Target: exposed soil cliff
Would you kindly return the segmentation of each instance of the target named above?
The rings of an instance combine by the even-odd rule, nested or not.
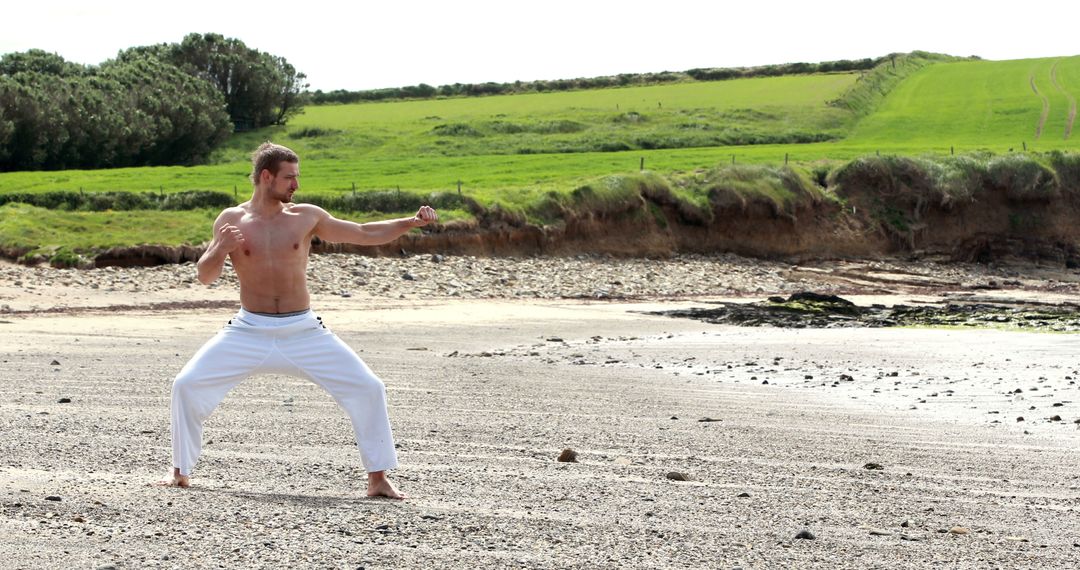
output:
[[[1060,195],[1050,199],[1019,199],[992,188],[967,201],[942,203],[917,198],[854,190],[846,191],[839,200],[804,200],[785,210],[765,200],[714,202],[710,221],[687,211],[674,201],[646,193],[615,210],[564,212],[562,221],[541,227],[514,216],[482,216],[478,222],[454,222],[426,229],[422,234],[409,234],[390,244],[372,247],[317,242],[313,252],[352,252],[375,256],[399,255],[403,252],[487,256],[606,254],[630,257],[662,257],[682,253],[736,253],[745,256],[795,260],[929,255],[967,261],[987,262],[1014,257],[1080,266],[1080,227],[1076,226],[1080,205],[1072,195]],[[95,265],[153,265],[197,260],[201,247],[141,246],[106,250],[95,258]]]

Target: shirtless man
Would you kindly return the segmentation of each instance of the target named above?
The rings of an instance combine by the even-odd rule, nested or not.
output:
[[[221,275],[226,258],[230,259],[240,283],[241,309],[226,326],[198,351],[175,378],[172,391],[171,418],[173,469],[162,485],[186,487],[201,450],[203,423],[231,388],[253,373],[281,373],[308,378],[328,391],[351,418],[363,465],[368,473],[367,495],[405,498],[386,477],[386,471],[398,465],[386,407],[384,385],[346,344],[334,335],[309,308],[310,297],[306,284],[306,270],[312,235],[329,242],[377,245],[392,241],[412,229],[437,221],[436,211],[424,205],[414,217],[360,224],[337,219],[315,205],[291,203],[299,184],[299,158],[291,149],[267,142],[253,153],[253,195],[249,201],[223,211],[215,221],[212,241],[197,264],[198,279],[208,286]]]

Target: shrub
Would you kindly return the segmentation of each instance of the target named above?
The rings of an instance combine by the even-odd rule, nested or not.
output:
[[[482,137],[483,133],[471,126],[463,123],[449,123],[435,126],[431,131],[438,136],[455,136]]]
[[[991,160],[988,166],[988,175],[989,183],[994,187],[1004,191],[1009,199],[1019,201],[1048,201],[1060,195],[1054,174],[1050,169],[1036,161],[1033,157],[1024,154],[1014,153]]]

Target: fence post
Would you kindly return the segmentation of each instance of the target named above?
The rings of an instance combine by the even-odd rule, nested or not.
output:
[[[785,153],[785,157],[784,162],[785,166],[788,165],[789,156],[788,153]]]
[[[352,184],[352,196],[355,200],[356,192],[356,186],[354,181]]]
[[[462,195],[462,191],[461,189],[462,187],[462,183],[460,179],[457,182],[457,189],[459,197],[459,199]]]
[[[731,157],[731,164],[734,165],[735,163],[735,154],[732,154]]]
[[[954,146],[951,146],[950,149],[950,154],[953,155],[955,154]]]
[[[644,169],[645,158],[643,157],[640,158],[640,163],[639,170],[643,171]]]
[[[1027,148],[1026,147],[1026,141],[1022,141],[1023,149],[1026,153]]]
[[[234,201],[238,199],[238,190],[236,185],[234,185]]]

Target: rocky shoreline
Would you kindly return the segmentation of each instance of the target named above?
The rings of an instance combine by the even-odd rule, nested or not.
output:
[[[1070,296],[1080,292],[1080,271],[1029,264],[999,266],[931,261],[824,261],[809,265],[747,258],[734,255],[682,255],[665,259],[633,259],[588,255],[569,257],[491,257],[423,255],[404,257],[370,257],[352,254],[320,254],[311,256],[308,274],[310,291],[315,295],[370,298],[426,299],[431,298],[489,299],[560,299],[633,300],[784,295],[804,291],[826,294],[939,294],[944,291],[998,292],[1023,291]],[[151,303],[165,300],[190,302],[235,299],[236,276],[228,267],[219,281],[208,288],[197,282],[193,263],[146,267],[110,267],[83,270],[9,264],[0,264],[0,313],[55,306],[102,303],[106,305]],[[75,291],[91,295],[82,303],[69,299]]]

